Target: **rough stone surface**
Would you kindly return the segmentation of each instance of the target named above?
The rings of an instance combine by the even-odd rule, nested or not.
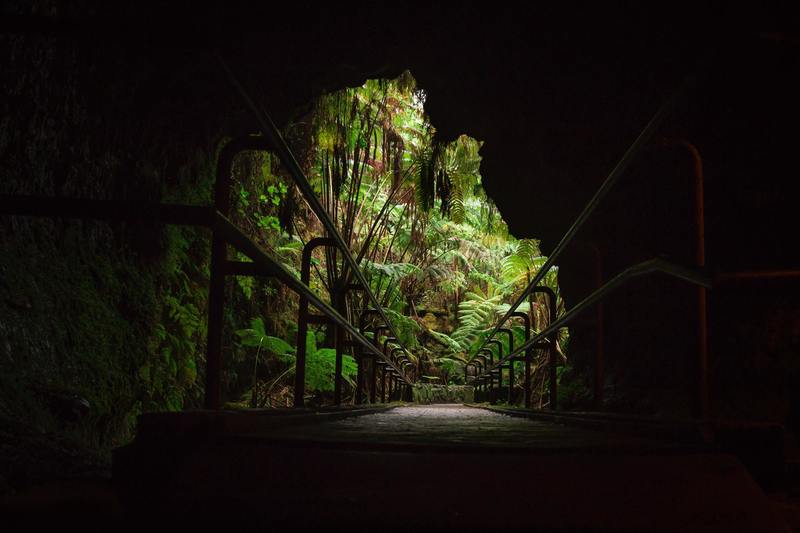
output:
[[[470,385],[443,385],[423,383],[417,383],[413,388],[413,392],[414,402],[420,404],[441,404],[454,403],[458,404],[474,402],[474,387]]]

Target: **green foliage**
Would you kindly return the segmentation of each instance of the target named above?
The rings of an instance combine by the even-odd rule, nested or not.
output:
[[[444,293],[450,295],[454,294],[461,289],[467,287],[466,276],[459,270],[449,271],[447,276],[443,276],[438,283],[438,289]]]
[[[391,279],[397,279],[412,275],[418,274],[422,272],[418,266],[408,263],[391,263],[383,264],[366,260],[362,263],[365,272],[372,274],[382,274]]]
[[[398,333],[400,341],[408,348],[413,348],[418,345],[417,336],[422,330],[419,324],[414,320],[391,309],[386,309],[385,312],[394,325]]]
[[[463,135],[451,143],[435,143],[435,129],[424,114],[424,96],[408,73],[396,81],[376,80],[320,98],[307,123],[289,127],[285,134],[306,164],[310,183],[361,264],[370,287],[381,302],[402,343],[414,351],[414,357],[435,380],[454,379],[483,340],[499,314],[508,310],[508,304],[545,260],[535,239],[515,240],[481,187],[481,142]],[[320,235],[319,224],[282,175],[272,155],[257,152],[241,155],[234,164],[234,221],[299,277],[299,264],[304,242]],[[231,328],[235,347],[229,376],[257,374],[259,365],[273,376],[270,387],[278,381],[290,385],[295,357],[297,299],[279,284],[252,277],[236,277],[229,321],[240,325],[254,315],[247,329]],[[307,333],[307,386],[310,391],[325,392],[333,388],[334,355],[331,330],[324,328]],[[310,287],[332,302],[331,291],[340,282],[343,265],[341,254],[320,246],[313,254]],[[177,332],[183,328],[197,339],[203,335],[203,324],[192,321],[196,311],[204,310],[196,301],[166,301]],[[188,365],[196,357],[171,357],[161,365],[171,374],[180,375],[190,382],[197,373]],[[358,310],[372,306],[360,293],[353,292],[346,303],[346,311],[355,322]],[[542,321],[544,307],[526,302],[518,309]],[[354,377],[355,362],[347,355],[343,362],[347,379]],[[436,310],[434,324],[417,316],[417,309]],[[170,353],[188,349],[165,335],[164,344],[177,343]],[[544,281],[557,289],[554,273]]]
[[[427,333],[435,340],[445,347],[449,349],[454,353],[463,352],[464,350],[461,344],[450,336],[446,334],[434,331],[435,330],[428,330]]]
[[[452,357],[437,357],[430,360],[442,375],[444,381],[449,382],[453,381],[462,382],[463,370],[466,362],[464,360]]]
[[[422,404],[443,403],[470,403],[474,401],[474,396],[472,388],[459,385],[446,385],[431,383],[416,383],[412,389],[414,402]]]
[[[401,343],[411,348],[427,374],[440,381],[463,371],[464,358],[471,357],[497,319],[544,261],[536,239],[515,240],[481,186],[481,142],[463,135],[451,143],[436,143],[435,129],[424,114],[425,96],[408,72],[396,80],[370,80],[361,87],[347,89],[321,97],[306,122],[287,128],[285,134],[306,166],[311,185],[360,262],[368,282],[398,334]],[[256,154],[245,156],[234,165],[236,222],[254,235],[254,239],[280,259],[297,277],[303,243],[320,235],[319,225],[268,155]],[[256,350],[240,350],[245,365],[264,351],[266,368],[281,379],[292,372],[294,355],[296,300],[277,285],[254,278],[237,277],[240,324],[246,309],[269,320],[251,320],[249,328],[235,330],[238,345]],[[307,339],[307,388],[319,392],[331,391],[334,360],[331,329],[310,330]],[[344,269],[341,254],[321,246],[312,254],[311,288],[330,301]],[[371,307],[361,293],[352,292],[344,308],[355,323],[359,310]],[[546,319],[546,308],[533,299],[534,307],[527,301],[518,310],[530,313],[535,326]],[[350,379],[355,363],[349,355],[345,359],[345,373]],[[435,315],[420,319],[417,309],[435,310]],[[557,289],[555,274],[549,274],[544,282]],[[515,327],[518,342],[522,333]]]
[[[294,352],[294,348],[285,341],[277,337],[267,335],[265,331],[263,320],[259,317],[251,319],[251,328],[238,330],[236,333],[240,338],[241,345],[252,347],[261,348],[276,355],[281,355]]]
[[[307,353],[312,353],[317,351],[316,333],[312,331],[307,331],[306,338],[306,347]]]
[[[335,365],[335,349],[329,348],[317,349],[316,333],[308,330],[306,338],[306,362],[305,377],[307,390],[321,392],[331,392],[334,387]],[[251,319],[251,327],[236,331],[242,346],[254,347],[276,356],[278,360],[293,368],[296,362],[296,349],[285,341],[277,337],[267,335],[263,320],[259,317]],[[358,369],[355,360],[351,355],[343,354],[342,369],[342,376],[351,386]],[[293,374],[295,370],[284,369],[282,376]]]
[[[501,302],[503,298],[503,294],[497,293],[490,295],[473,292],[469,292],[465,294],[466,299],[459,305],[458,310],[459,328],[452,334],[453,339],[462,346],[471,346],[475,341],[479,332],[489,327],[495,318],[496,312],[496,308]]]
[[[516,284],[530,279],[546,261],[546,257],[542,257],[538,245],[538,241],[534,239],[523,239],[519,241],[510,243],[511,253],[502,259],[501,276],[504,283],[509,284]]]
[[[329,348],[323,348],[312,352],[307,353],[306,380],[306,385],[308,389],[321,392],[333,391],[334,387],[335,367],[335,349]],[[342,363],[342,377],[353,387],[353,381],[357,373],[357,366],[354,358],[347,354],[343,354]]]
[[[479,172],[481,157],[478,153],[482,143],[465,135],[462,135],[442,151],[439,163],[443,175],[443,179],[447,180],[446,195],[443,199],[444,207],[449,211],[450,217],[455,223],[462,223],[466,220],[467,204],[467,199],[474,195],[480,184],[481,177]]]
[[[192,401],[199,396],[197,361],[203,358],[206,330],[206,320],[205,315],[207,274],[204,268],[198,268],[195,258],[197,254],[207,252],[205,246],[196,249],[198,243],[191,239],[197,234],[192,230],[167,226],[164,231],[166,246],[165,264],[168,274],[165,292],[161,298],[161,308],[160,321],[155,324],[150,344],[153,356],[142,362],[137,371],[145,390],[145,410],[181,410],[188,399]]]
[[[496,314],[501,316],[505,314],[511,307],[511,303],[500,303],[495,306],[495,310]],[[526,301],[520,304],[516,309],[517,312],[529,313],[530,309],[530,303]]]

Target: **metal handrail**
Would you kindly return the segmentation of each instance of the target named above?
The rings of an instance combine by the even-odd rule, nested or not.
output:
[[[363,273],[345,242],[318,199],[306,177],[280,132],[266,111],[259,109],[223,59],[217,52],[216,57],[232,84],[245,102],[259,125],[263,134],[268,140],[300,190],[311,208],[325,228],[329,236],[334,239],[347,264],[363,288],[373,308],[379,312],[383,321],[390,329],[394,337],[401,338],[370,288]],[[404,351],[409,352],[405,347],[401,345]]]
[[[214,207],[153,203],[133,203],[115,200],[104,200],[73,198],[59,198],[31,195],[18,195],[0,194],[0,213],[4,215],[63,218],[79,218],[118,222],[135,220],[150,221],[159,224],[186,225],[212,227]]]
[[[250,258],[255,263],[262,267],[271,275],[277,278],[295,292],[307,298],[314,306],[334,323],[348,332],[354,340],[385,361],[387,365],[400,372],[397,366],[353,325],[329,304],[323,301],[313,290],[298,279],[282,265],[274,259],[222,214],[215,212],[214,217],[214,228],[222,234],[228,242]],[[410,384],[408,378],[403,375],[403,381]]]
[[[321,299],[311,288],[304,284],[224,216],[212,207],[162,204],[133,204],[118,201],[85,199],[56,199],[51,197],[7,195],[3,193],[0,197],[0,213],[13,216],[23,216],[90,219],[112,221],[150,220],[160,224],[199,226],[207,227],[220,232],[227,242],[249,257],[253,262],[253,266],[260,269],[267,275],[276,277],[295,292],[304,296],[333,322],[349,332],[353,339],[383,360],[395,370],[399,370],[373,343],[363,335],[332,307]],[[409,383],[404,375],[404,382]]]
[[[664,120],[682,97],[687,87],[683,86],[661,106],[607,177],[550,254],[545,262],[490,333],[479,348],[484,347],[488,341],[494,337],[502,326],[525,300],[530,293],[544,278],[568,244],[570,243],[579,230],[612,188],[636,156],[645,146],[653,136]]]
[[[520,354],[550,334],[556,332],[582,312],[597,302],[603,299],[624,284],[634,278],[656,272],[660,272],[702,287],[711,288],[711,281],[709,277],[697,270],[675,264],[659,258],[655,258],[632,266],[624,270],[565,313],[558,319],[552,322],[545,328],[522,345],[484,370],[475,380],[511,358]]]

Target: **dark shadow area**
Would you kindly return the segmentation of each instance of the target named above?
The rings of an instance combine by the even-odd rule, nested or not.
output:
[[[119,524],[137,518],[138,509],[173,510],[183,519],[315,526],[330,521],[371,527],[383,520],[409,520],[416,525],[501,525],[595,529],[649,528],[662,512],[661,529],[798,525],[800,401],[800,253],[797,247],[797,128],[800,117],[800,34],[757,30],[788,24],[789,8],[741,8],[613,5],[562,9],[549,6],[421,5],[164,6],[147,3],[122,7],[72,1],[6,4],[0,25],[0,194],[120,202],[104,220],[6,215],[18,207],[5,195],[0,216],[0,495],[13,497],[14,513],[92,514]],[[415,80],[440,147],[467,135],[481,142],[479,166],[490,218],[496,217],[517,238],[539,239],[535,248],[547,257],[654,114],[675,93],[682,97],[558,261],[559,314],[629,266],[657,257],[695,269],[713,282],[707,296],[708,358],[698,355],[703,330],[696,286],[660,275],[636,279],[570,324],[557,373],[562,419],[509,419],[497,424],[549,424],[546,453],[514,431],[488,452],[447,446],[402,451],[409,433],[425,442],[427,430],[400,425],[388,414],[372,415],[402,435],[388,449],[374,444],[385,431],[331,445],[309,428],[255,435],[228,431],[243,419],[199,410],[208,405],[206,351],[213,247],[206,212],[192,211],[198,227],[161,225],[163,214],[137,208],[159,204],[207,206],[213,202],[221,146],[262,129],[217,58],[284,133],[303,172],[318,163],[308,148],[318,98],[374,80]],[[271,380],[258,397],[258,370],[232,352],[233,340],[255,335],[256,362],[265,336],[298,338],[298,322],[273,318],[221,333],[221,365],[214,369],[224,392],[215,407],[248,403],[260,407],[287,407],[298,394]],[[581,431],[642,430],[665,421],[691,421],[698,448],[637,453],[610,437],[586,437],[586,447],[566,453],[576,419]],[[250,151],[230,165],[236,179],[262,171],[273,180],[261,193],[275,208],[258,223],[280,232],[308,200],[278,187],[290,174],[274,155]],[[282,281],[255,285],[261,296],[220,312],[220,320],[255,316],[267,306],[295,310],[297,296]],[[138,433],[157,412],[187,410],[192,439],[165,442]],[[462,299],[419,310],[411,298],[401,311],[426,330],[453,329]],[[424,365],[390,354],[397,374],[386,401],[412,398],[408,376],[423,382]],[[432,426],[448,442],[469,439],[465,427],[492,433],[498,413],[463,424]],[[330,366],[343,337],[312,323],[313,351]],[[316,418],[319,406],[341,401],[342,390],[321,386],[305,400],[312,410],[275,416]],[[352,361],[347,402],[366,403],[362,372],[378,374],[374,362],[358,369]],[[428,381],[464,382],[469,372],[444,361]],[[507,496],[514,511],[502,516],[481,503],[487,494]],[[698,266],[698,188],[702,174],[704,262]],[[270,377],[288,371],[290,346],[264,366]],[[113,449],[124,458],[126,481],[111,480]],[[427,334],[422,347],[444,353],[449,341]],[[240,180],[227,195],[246,200],[253,183]],[[325,267],[345,269],[343,257],[327,249]],[[493,403],[510,396],[518,409],[524,396],[501,388]],[[358,417],[333,429],[358,436]],[[302,246],[285,239],[281,253],[299,255]],[[429,181],[441,201],[444,181],[431,173]],[[223,280],[218,296],[240,302]],[[196,515],[207,502],[221,500],[220,508]],[[174,467],[162,480],[151,465]],[[665,512],[676,497],[683,506],[678,514]],[[234,209],[231,218],[242,226],[249,219]],[[324,225],[307,222],[321,237]],[[547,407],[543,391],[535,407]],[[243,295],[254,285],[235,285]]]

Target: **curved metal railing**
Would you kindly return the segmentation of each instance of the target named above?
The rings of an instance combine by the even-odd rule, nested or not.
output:
[[[261,131],[289,173],[311,208],[324,227],[330,239],[334,241],[336,249],[341,252],[345,263],[349,269],[344,269],[340,277],[341,289],[346,290],[351,274],[356,277],[360,289],[364,291],[373,309],[378,312],[383,323],[388,326],[393,337],[400,338],[397,331],[381,305],[371,290],[365,277],[351,251],[318,199],[306,177],[280,132],[268,114],[257,106],[223,59],[221,55],[216,54],[217,59],[231,82],[251,112],[260,127]],[[298,396],[298,388],[302,388],[302,376],[298,376],[298,380],[295,389],[295,406],[302,406],[303,402],[302,396]],[[410,353],[404,345],[397,343],[406,353]],[[404,381],[411,383],[408,378],[404,376]],[[403,376],[405,374],[394,367]]]
[[[480,373],[474,377],[473,382],[483,383],[486,379],[491,379],[491,372],[499,368],[504,363],[534,347],[538,343],[557,332],[584,311],[613,292],[632,279],[654,273],[662,273],[705,288],[711,288],[711,278],[697,270],[678,265],[664,260],[656,258],[631,266],[620,273],[555,320],[551,320],[550,324],[519,347],[511,351],[493,364],[486,365]]]
[[[683,96],[687,88],[691,85],[692,79],[688,78],[683,86],[660,107],[606,178],[547,258],[545,262],[502,317],[493,327],[476,352],[480,353],[499,332],[529,295],[538,290],[547,289],[540,284],[565,249],[617,182],[634,159],[653,137],[665,119]],[[554,323],[563,323],[556,319],[555,313],[551,312],[550,325],[544,330],[551,334],[550,345],[550,407],[556,409],[556,395],[557,377],[556,372],[557,354]],[[524,344],[529,348],[545,337],[541,332]],[[602,291],[598,290],[591,296],[576,306],[575,310],[580,311],[585,308],[585,302]],[[550,294],[550,309],[555,307],[555,296]],[[529,392],[526,387],[526,405],[529,405]],[[521,353],[522,347],[514,351],[514,355]],[[642,265],[631,268],[636,270]],[[526,374],[526,382],[530,379]]]

